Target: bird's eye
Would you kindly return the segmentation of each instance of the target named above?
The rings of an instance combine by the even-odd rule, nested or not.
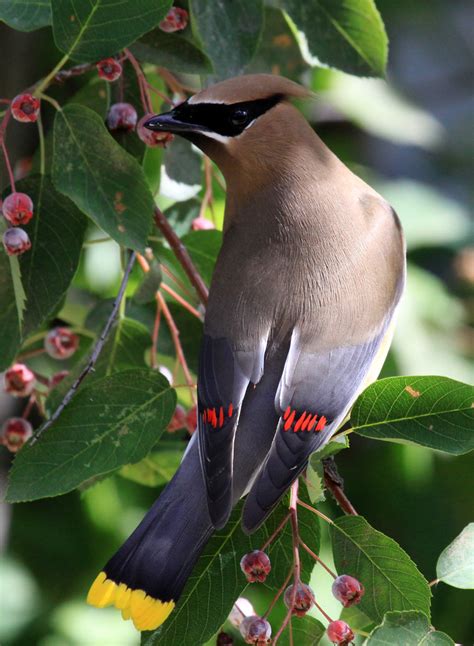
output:
[[[232,125],[237,126],[243,126],[248,122],[249,116],[248,110],[241,108],[236,108],[233,112],[230,118]]]

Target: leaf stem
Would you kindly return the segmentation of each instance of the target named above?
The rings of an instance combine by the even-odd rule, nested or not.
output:
[[[297,500],[298,504],[312,512],[327,522],[332,525],[334,525],[334,523],[331,519],[321,512],[315,508],[309,505],[300,499]]]
[[[300,544],[312,557],[315,560],[335,579],[337,578],[336,574],[327,566],[321,558],[317,555],[302,541],[301,536],[299,539]]]
[[[70,58],[66,53],[63,57],[46,77],[39,82],[34,91],[35,96],[40,96],[44,89],[46,89]]]
[[[44,432],[55,422],[72,399],[84,379],[93,369],[102,350],[119,310],[128,282],[133,267],[136,259],[136,253],[132,252],[122,278],[122,281],[110,315],[109,316],[102,332],[93,349],[88,362],[75,380],[54,412],[51,416],[34,434],[30,441],[31,445],[35,443]]]
[[[39,112],[37,122],[39,140],[40,156],[40,174],[43,175],[45,174],[45,146],[44,129],[41,114]]]
[[[287,523],[290,517],[291,513],[292,512],[288,512],[284,518],[282,520],[270,537],[268,538],[260,549],[260,551],[264,551],[271,543],[275,538],[283,529],[284,527]]]

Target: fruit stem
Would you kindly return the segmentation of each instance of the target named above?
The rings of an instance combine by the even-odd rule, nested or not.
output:
[[[61,111],[61,107],[59,103],[54,99],[48,95],[43,93],[39,93],[38,96],[41,100],[44,100],[52,105],[57,111]]]
[[[293,567],[292,567],[289,572],[284,582],[277,592],[271,603],[267,610],[263,616],[263,618],[268,618],[268,617],[279,598],[286,588],[293,573]]]
[[[126,56],[132,65],[134,69],[137,79],[139,86],[141,99],[142,103],[145,113],[152,113],[153,109],[149,93],[148,84],[143,71],[139,63],[135,57],[129,49],[125,48],[124,52]]]
[[[309,505],[300,499],[298,499],[298,504],[312,512],[327,522],[332,525],[334,525],[334,523],[331,519],[321,512],[313,507]]]
[[[331,623],[333,621],[331,618],[313,598],[314,605],[325,618],[327,621]]]
[[[299,541],[300,545],[313,557],[313,559],[317,561],[335,580],[337,578],[336,574],[324,563],[320,557],[313,552],[302,540],[300,536]]]
[[[275,530],[260,549],[260,551],[265,551],[265,550],[282,530],[290,518],[291,512],[288,512],[284,518],[282,520]]]
[[[5,143],[3,137],[1,139],[1,145],[8,174],[11,187],[11,191],[12,193],[16,192],[14,176],[11,165],[9,157]]]
[[[170,287],[166,283],[161,283],[161,288],[165,291],[171,296],[195,317],[202,321],[202,315],[190,304],[182,297]]]
[[[48,75],[43,79],[42,79],[36,87],[33,93],[36,96],[40,97],[43,90],[47,88],[57,74],[67,62],[69,60],[69,56],[66,54],[62,58]]]

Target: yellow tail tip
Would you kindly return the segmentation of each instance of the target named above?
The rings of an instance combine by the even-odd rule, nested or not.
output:
[[[123,619],[131,619],[138,631],[155,630],[164,622],[175,607],[174,601],[161,601],[148,595],[142,590],[134,590],[128,587],[123,583],[118,584],[107,578],[106,572],[100,572],[90,588],[87,598],[89,604],[98,608],[103,608],[112,604],[121,611]]]

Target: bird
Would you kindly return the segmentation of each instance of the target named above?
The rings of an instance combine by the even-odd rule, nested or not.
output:
[[[204,324],[197,379],[198,423],[178,470],[134,532],[104,567],[90,588],[87,601],[98,608],[113,604],[140,630],[154,630],[168,618],[211,534],[225,525],[234,506],[245,495],[241,521],[243,530],[250,534],[262,524],[306,466],[310,455],[327,443],[347,417],[353,403],[364,388],[378,377],[392,340],[395,317],[405,284],[405,241],[398,216],[384,198],[351,171],[322,141],[295,104],[312,96],[310,92],[296,82],[276,75],[250,74],[227,79],[203,89],[169,111],[149,118],[146,128],[180,135],[202,150],[221,170],[227,186],[222,245],[212,278]]]

